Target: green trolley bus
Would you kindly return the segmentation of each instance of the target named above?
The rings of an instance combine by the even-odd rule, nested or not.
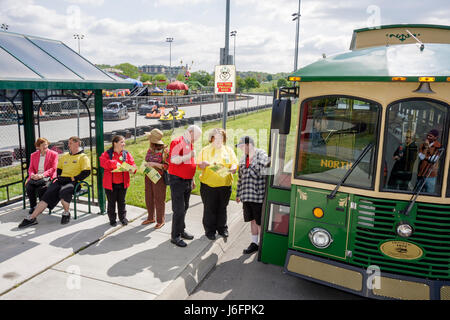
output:
[[[375,28],[354,30],[350,51],[322,59],[294,72],[289,78],[295,85],[290,88],[282,88],[275,93],[272,115],[270,145],[271,171],[268,176],[264,207],[264,216],[259,257],[262,262],[283,266],[286,273],[370,298],[391,299],[450,300],[450,155],[449,148],[450,98],[450,27],[431,25],[390,25]]]

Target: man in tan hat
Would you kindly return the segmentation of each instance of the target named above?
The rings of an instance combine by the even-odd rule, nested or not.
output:
[[[161,178],[155,184],[145,175],[145,198],[148,215],[147,219],[141,223],[144,225],[150,224],[156,222],[155,228],[158,229],[162,227],[165,223],[165,212],[166,184],[163,178],[163,172],[168,169],[167,157],[168,159],[169,150],[162,140],[163,134],[160,130],[155,128],[150,132],[145,133],[149,139],[150,145],[145,158],[146,164],[147,167],[156,169],[161,176]],[[156,221],[155,218],[155,211],[156,213]]]

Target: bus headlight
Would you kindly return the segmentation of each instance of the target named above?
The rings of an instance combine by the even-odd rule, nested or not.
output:
[[[396,230],[398,235],[405,238],[411,236],[413,232],[413,230],[412,226],[406,223],[402,223],[398,225]]]
[[[323,249],[327,248],[333,241],[333,240],[330,234],[327,230],[320,228],[313,228],[309,233],[309,237],[311,242],[316,248]]]

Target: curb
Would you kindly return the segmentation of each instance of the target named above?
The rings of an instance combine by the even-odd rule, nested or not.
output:
[[[232,246],[246,227],[246,225],[243,220],[242,214],[239,213],[235,219],[230,223],[228,228],[230,235],[225,241],[223,237],[221,237],[215,240],[212,245],[209,245],[201,251],[181,273],[175,280],[171,282],[155,300],[186,300],[202,281],[216,265],[221,256]]]

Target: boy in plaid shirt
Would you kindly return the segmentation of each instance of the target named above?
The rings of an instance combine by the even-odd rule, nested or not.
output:
[[[236,146],[240,148],[244,154],[239,164],[238,178],[239,178],[237,187],[236,200],[238,203],[242,201],[243,205],[244,217],[245,222],[251,221],[251,227],[252,241],[249,247],[242,252],[245,254],[249,254],[258,250],[259,236],[261,229],[261,217],[264,198],[266,178],[266,169],[269,165],[270,161],[265,151],[255,148],[253,138],[244,135]]]

